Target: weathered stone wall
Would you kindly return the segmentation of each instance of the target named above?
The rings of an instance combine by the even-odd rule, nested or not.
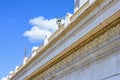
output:
[[[111,28],[107,31],[90,42],[81,48],[76,51],[72,54],[60,62],[55,65],[39,76],[38,75],[38,79],[43,80],[119,80],[120,72],[120,64],[119,66],[120,58],[120,24],[117,24],[117,25]],[[117,22],[120,22],[120,18],[119,21]],[[37,78],[33,79],[36,80]],[[43,76],[45,77],[42,77]]]
[[[118,26],[111,29],[105,33],[94,40],[92,45],[97,45],[97,44],[99,45],[95,47],[92,51],[85,53],[84,52],[83,58],[79,58],[83,56],[81,56],[78,58],[79,55],[76,55],[76,60],[71,64],[72,65],[68,64],[69,66],[60,72],[62,74],[57,75],[56,79],[54,78],[53,80],[119,80],[120,78],[120,24],[118,25],[116,25]],[[81,54],[78,52],[82,50],[80,50],[76,52],[73,56],[76,54]],[[100,44],[98,43],[101,42],[104,41],[104,43]],[[96,40],[96,44],[94,44],[95,42]],[[87,50],[85,47],[84,48]],[[88,45],[90,45],[89,43]]]
[[[98,0],[98,3],[91,5],[86,9],[85,8],[85,12],[80,13],[76,18],[71,21],[70,25],[69,25],[65,28],[61,32],[54,40],[57,39],[55,40],[57,41],[48,43],[49,44],[45,46],[51,46],[48,48],[44,47],[36,54],[40,54],[37,58],[35,56],[30,60],[34,62],[27,61],[29,62],[21,68],[20,69],[10,80],[119,80],[119,76],[120,68],[120,33],[120,19],[118,19],[117,18],[120,18],[120,9],[119,4],[120,6],[120,1],[118,0],[102,0],[105,2],[101,2],[101,0]],[[65,55],[69,53],[69,55],[59,60],[55,57],[63,53],[65,54]],[[51,64],[52,66],[47,65],[50,68],[46,68],[46,65],[49,62],[53,63],[52,60],[58,60],[58,62],[54,64]],[[89,36],[88,38],[89,33],[97,33],[93,36]],[[82,43],[80,44],[79,41],[86,43],[87,44],[82,45]],[[113,20],[117,19],[115,23],[114,24]],[[45,69],[41,68],[41,67],[45,66]],[[77,42],[80,45],[77,44],[73,44]],[[70,50],[67,48],[70,48],[74,50]],[[101,32],[96,32],[95,30],[99,31]],[[52,43],[52,44],[49,43],[53,42]],[[97,34],[99,33],[100,35]],[[82,41],[85,40],[87,41]]]

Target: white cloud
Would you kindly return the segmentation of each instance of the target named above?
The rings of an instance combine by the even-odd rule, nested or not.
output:
[[[37,17],[33,19],[32,19],[29,21],[31,25],[32,24],[34,26],[36,26],[42,29],[50,30],[54,31],[58,28],[56,23],[56,19],[54,18],[49,20],[44,18],[45,17],[39,16],[41,17]]]
[[[24,34],[23,35],[27,37],[28,37],[28,39],[32,42],[36,42],[42,39],[44,39],[45,35],[51,36],[49,35],[53,34],[49,31],[45,29],[41,29],[36,26],[35,26],[31,28],[31,30],[24,32]]]
[[[50,19],[50,20],[43,18],[45,17],[39,16],[41,17],[36,17],[32,19],[31,18],[29,22],[32,26],[33,27],[29,30],[24,32],[23,35],[24,36],[28,37],[29,40],[33,42],[38,42],[44,39],[45,35],[49,36],[48,37],[58,29],[58,27],[56,23],[56,18]]]
[[[8,79],[4,77],[0,80],[8,80]]]

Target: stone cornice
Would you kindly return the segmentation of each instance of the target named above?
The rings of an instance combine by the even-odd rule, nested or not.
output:
[[[85,36],[92,34],[92,35],[88,37],[90,38],[88,38],[82,42],[80,44],[79,41],[73,44],[73,45],[79,43],[80,45],[75,47],[68,52],[66,53],[62,52],[62,54],[60,54],[57,56],[52,60],[47,63],[45,67],[44,65],[41,69],[40,67],[40,70],[36,71],[39,73],[35,73],[34,78],[36,74],[36,77],[38,75],[49,69],[51,67],[56,64],[62,60],[66,57],[73,53],[74,52],[79,48],[83,46],[89,42],[94,39],[108,30],[116,24],[120,23],[120,19],[118,17],[117,21],[116,21],[111,24],[108,25],[110,26],[105,26],[101,29],[99,30],[101,31],[97,31],[97,33],[96,31],[97,28],[98,30],[98,27],[92,31],[92,32],[96,32],[96,33],[94,33],[94,34],[90,32],[91,33],[89,33]],[[33,76],[31,76],[31,77],[26,80],[28,80],[33,78]],[[53,71],[53,69],[49,70],[52,71]],[[94,44],[97,45],[99,44]],[[82,49],[81,51],[83,51]],[[61,64],[63,64],[62,62]],[[100,27],[100,26],[99,25],[99,27]],[[117,28],[117,30],[118,30],[118,29]],[[106,36],[106,38],[107,38],[107,37]],[[101,42],[102,42],[102,41],[101,40]],[[65,52],[66,52],[66,51],[65,50]],[[51,62],[52,61],[54,62]],[[49,74],[49,71],[48,72]]]
[[[65,62],[63,62],[67,64],[62,64],[65,66],[59,67],[55,70],[52,71],[50,75],[50,73],[46,75],[48,76],[44,76],[44,78],[41,77],[41,80],[43,80],[47,78],[50,79],[53,77],[56,78],[53,80],[58,80],[58,79],[63,77],[64,76],[65,76],[70,73],[79,69],[83,69],[87,67],[86,66],[91,64],[101,59],[105,59],[105,57],[113,56],[114,55],[120,52],[120,44],[119,44],[120,42],[120,35],[119,38],[115,39],[113,39],[110,41],[108,40],[103,46],[103,44],[98,47],[92,51],[84,54],[82,55],[76,54],[78,55],[76,56],[80,55],[78,56],[80,57],[76,57],[76,59],[73,59],[69,64]],[[40,76],[38,76],[39,78],[40,80]],[[117,44],[119,45],[115,45],[116,44]]]
[[[44,80],[45,76],[49,78],[52,77],[52,74],[56,75],[55,74],[64,69],[60,69],[70,65],[73,60],[79,58],[81,59],[82,58],[78,56],[80,56],[87,52],[87,53],[94,50],[98,45],[100,48],[100,45],[106,43],[106,41],[108,41],[107,43],[109,42],[108,39],[109,41],[112,37],[116,37],[118,35],[119,37],[120,31],[120,24],[117,23],[120,23],[120,19],[118,19],[118,20],[114,22],[111,24],[110,24],[96,34],[91,37],[90,37],[88,41],[84,41],[87,43],[83,43],[83,45],[81,44],[77,46],[72,50],[70,51],[66,54],[61,57],[64,59],[59,58],[61,59],[55,61],[59,61],[55,63],[57,64],[53,64],[53,63],[51,64],[55,66],[51,66],[50,70],[47,66],[47,68],[45,72],[43,70],[43,74],[40,70],[41,73],[38,73],[42,75],[38,76],[40,78],[38,79]],[[115,24],[118,24],[116,27]],[[106,45],[108,44],[104,44]]]
[[[43,66],[39,69],[33,74],[29,76],[29,79],[27,76],[26,80],[27,80],[31,79],[40,74],[47,70],[51,67],[56,64],[60,61],[64,59],[66,57],[73,53],[78,47],[74,47],[79,44],[80,44],[81,48],[83,46],[96,37],[99,37],[97,36],[103,33],[107,30],[108,30],[112,27],[113,27],[113,25],[115,25],[117,23],[120,23],[119,21],[120,21],[118,18],[117,22],[116,21],[113,23],[111,24],[111,21],[112,23],[116,18],[120,17],[119,13],[120,15],[120,11],[118,11],[118,12],[105,21],[99,25],[94,29],[79,40],[76,42],[72,44],[72,45],[62,52],[60,54],[50,61],[45,65]],[[112,25],[111,27],[106,25],[110,25],[110,24]]]
[[[75,47],[79,44],[81,44],[82,47],[82,44],[86,44],[87,41],[88,40],[90,40],[90,37],[97,33],[99,31],[105,28],[105,26],[106,26],[117,18],[119,17],[120,11],[119,11],[114,15],[112,16],[107,20],[101,24],[99,25],[94,29],[79,40],[71,45],[71,46],[66,49],[53,59],[44,65],[39,69],[26,78],[27,80],[33,78],[39,74],[43,72],[55,64],[59,61],[63,59],[69,55],[71,54],[66,54],[67,53],[70,51],[71,53],[73,49],[74,51],[74,47]],[[76,18],[76,20],[72,22],[69,26],[65,28],[61,34],[60,34],[54,39],[46,46],[39,52],[38,53],[37,55],[30,60],[29,60],[27,64],[22,67],[10,80],[20,73],[20,72],[25,71],[26,66],[27,67],[42,55],[47,49],[51,47],[51,45],[55,44],[62,36],[68,32],[85,17],[91,12],[92,12],[93,9],[99,5],[95,4],[93,5],[89,8],[82,14]],[[88,23],[90,20],[91,19],[88,19]],[[102,0],[97,0],[98,2]],[[86,42],[84,42],[85,40]],[[66,55],[64,55],[65,53]]]

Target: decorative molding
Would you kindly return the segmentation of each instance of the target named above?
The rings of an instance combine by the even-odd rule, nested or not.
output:
[[[95,16],[94,17],[92,16],[93,18],[89,18],[88,20],[91,20],[92,21],[92,19],[95,19],[95,17],[97,18],[102,13],[102,11],[105,11],[106,8],[109,8],[110,6],[113,5],[113,3],[115,3],[116,2],[116,0],[110,0],[111,2],[109,2],[110,3],[105,5],[106,7],[104,7],[102,9],[104,9],[104,10],[99,9],[99,11],[98,11],[99,13],[97,13],[97,15]],[[77,33],[78,29],[76,30],[77,31],[72,33],[72,35],[69,36],[67,36],[67,39],[69,39],[72,37]],[[68,60],[72,60],[71,56],[70,59],[65,59],[64,63],[67,64],[68,63]],[[94,46],[96,46],[100,44],[100,42],[96,42],[94,43]],[[91,46],[88,46],[88,47],[86,46],[87,49],[86,50],[89,51],[89,49],[93,48]],[[60,44],[58,44],[60,46],[61,44],[65,43],[65,41],[67,41],[67,40],[63,40]],[[54,71],[56,69],[56,67],[52,68],[51,71]],[[84,52],[84,48],[82,48],[83,50],[81,50],[81,53],[83,53]],[[59,67],[61,67],[61,65],[60,64],[58,64]],[[49,75],[52,74],[50,71]],[[76,57],[76,56],[72,56],[72,57]],[[82,26],[79,27],[80,29]],[[110,36],[107,36],[106,38]],[[103,40],[100,41],[102,42]],[[88,21],[90,23],[90,21]],[[54,47],[56,47],[55,45]],[[48,70],[47,72],[49,72]],[[102,38],[102,36],[101,37]],[[65,61],[67,61],[65,62]],[[107,6],[106,5],[107,5]],[[88,24],[88,23],[87,23]],[[92,44],[92,43],[91,43]],[[89,44],[90,45],[90,44]],[[61,63],[62,64],[62,63]],[[57,64],[56,65],[57,65]]]
[[[62,70],[66,69],[73,64],[81,60],[95,51],[100,49],[100,48],[109,44],[109,43],[113,43],[111,42],[117,39],[115,38],[119,38],[120,40],[120,24],[119,24],[114,27],[107,30],[109,31],[107,31],[101,35],[96,38],[95,39],[84,46],[67,57],[52,67],[41,74],[39,75],[41,76],[37,76],[42,80],[46,80],[48,77],[48,80],[54,76],[54,78],[56,74],[62,75],[64,73],[65,76],[65,73],[69,73],[67,72],[73,69],[73,67],[69,68],[68,69],[68,70],[67,71],[63,71]],[[91,62],[91,59],[90,62],[88,61],[85,63],[87,64]],[[100,57],[101,56],[95,56],[97,57],[96,59]],[[63,72],[61,73],[60,74],[61,70]],[[94,56],[93,56],[94,58],[93,59],[96,57]],[[109,52],[111,52],[110,50]]]
[[[36,80],[37,79],[41,78],[41,80],[43,80],[49,78],[50,80],[51,76],[52,75],[64,68],[69,65],[72,64],[72,60],[73,62],[75,58],[79,56],[84,55],[83,57],[84,57],[88,54],[83,54],[87,52],[91,52],[94,51],[97,47],[95,46],[98,46],[99,47],[101,43],[105,43],[104,42],[107,38],[111,38],[109,34],[109,37],[107,33],[103,35],[106,35],[106,38],[104,38],[104,36],[99,37],[99,39],[100,39],[102,40],[98,41],[96,39],[92,42],[91,42],[87,45],[83,46],[85,47],[80,48],[80,50],[76,50],[76,52],[72,54],[75,54],[75,55],[70,54],[72,55],[69,55],[69,56],[58,63],[45,71],[43,73],[39,74],[38,78],[36,76]],[[56,42],[51,41],[52,43],[50,44],[55,43],[52,45],[54,45],[51,49],[50,51],[52,51],[56,49],[57,48],[58,48],[68,40],[66,39],[71,39],[71,37],[73,37],[77,32],[82,30],[83,27],[86,28],[84,27],[93,21],[97,18],[107,9],[117,1],[119,0],[109,0],[107,4],[98,9],[96,9],[95,13],[89,13],[86,15],[90,14],[90,16],[84,18],[86,19],[83,21],[82,22],[79,27],[80,28],[76,28],[75,31],[74,31],[66,37],[61,41],[58,43],[57,44],[58,39],[62,38],[61,37],[62,36],[58,35],[60,37],[58,38],[55,40],[54,41]],[[40,63],[40,60],[47,55],[48,56],[50,55],[48,54],[52,52],[47,52],[49,53],[43,54],[41,53],[43,57],[41,58],[38,58],[39,57],[41,56],[39,54],[39,56],[37,55],[33,58],[35,59],[29,61],[29,64],[27,64],[27,67],[25,64],[24,68],[21,69],[18,75],[18,73],[13,77],[13,78],[18,76],[15,76],[17,75],[21,76],[24,71],[26,71],[26,75],[27,74],[29,70],[34,69],[32,68],[36,67],[36,64]],[[76,26],[76,25],[73,26],[73,23],[72,26],[74,27],[68,26],[68,27],[72,27],[69,29],[73,30],[71,29]],[[44,52],[45,48],[44,51],[42,48],[42,51],[41,50],[38,52],[43,52]],[[118,32],[116,31],[114,32],[113,30],[112,33]],[[33,72],[34,74],[34,70],[31,74],[30,72],[30,76]],[[51,47],[47,47],[46,49],[50,48]],[[10,80],[13,80],[12,77]],[[69,30],[67,29],[67,31],[71,31]],[[31,61],[32,63],[31,65],[30,63]],[[78,22],[74,22],[77,23],[78,25]],[[37,58],[36,59],[36,56],[38,56]],[[50,46],[49,43],[48,46]],[[63,31],[65,32],[64,29]],[[61,34],[60,32],[59,34]],[[38,73],[37,74],[38,76]]]

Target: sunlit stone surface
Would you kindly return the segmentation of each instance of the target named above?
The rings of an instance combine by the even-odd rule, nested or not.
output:
[[[47,44],[45,41],[45,45],[41,46],[33,51],[33,53],[31,57],[27,58],[27,60],[25,60],[25,64],[22,65],[18,67],[16,71],[10,75],[8,75],[7,79],[12,80],[120,80],[120,0],[74,0],[74,5],[75,5],[74,9],[74,13],[72,15],[68,14],[66,17],[65,23],[61,25],[61,26],[51,37],[47,38]]]

